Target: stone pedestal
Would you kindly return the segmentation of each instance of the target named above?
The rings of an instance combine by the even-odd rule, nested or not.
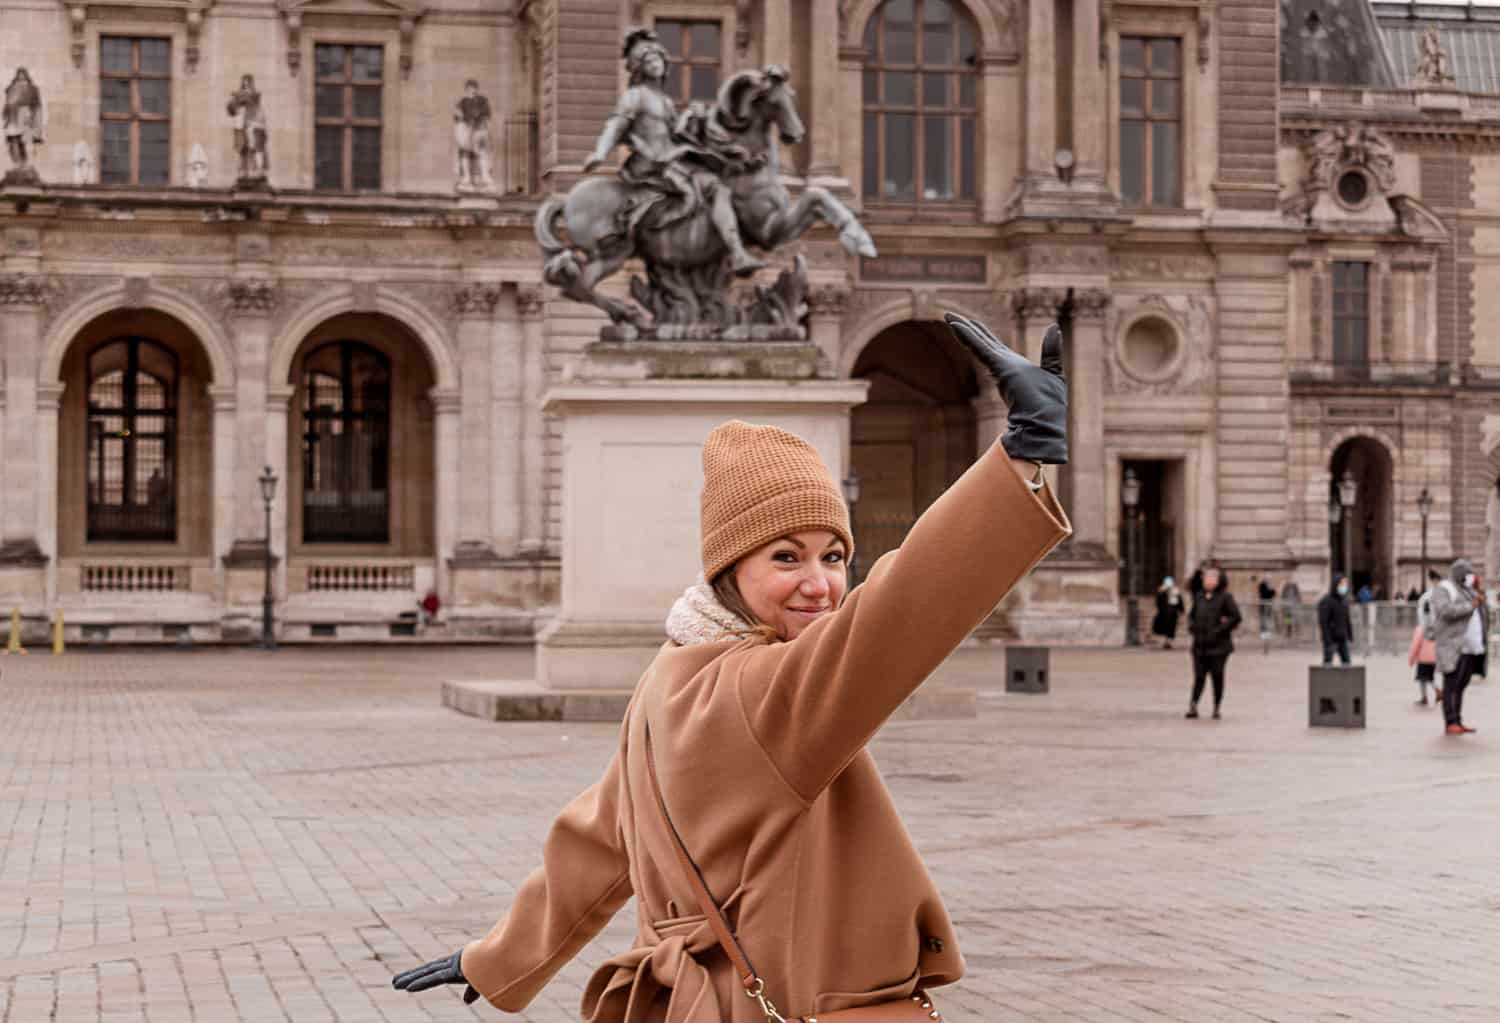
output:
[[[1365,671],[1363,666],[1323,666],[1309,666],[1309,727],[1365,727]]]
[[[1005,668],[1005,692],[1038,693],[1049,693],[1050,647],[1011,645],[1006,647]]]
[[[664,640],[663,622],[672,603],[700,572],[699,514],[702,442],[715,426],[732,419],[781,426],[810,441],[837,479],[846,473],[849,409],[865,400],[866,382],[834,380],[818,348],[805,342],[601,343],[591,346],[546,396],[545,408],[562,419],[562,572],[559,616],[539,637],[537,657],[538,685],[547,690],[631,690]]]
[[[1014,638],[1026,643],[1049,643],[1079,645],[1122,645],[1124,640],[1124,602],[1118,595],[1118,564],[1104,548],[1072,541],[1059,546],[1014,588],[991,618]]]

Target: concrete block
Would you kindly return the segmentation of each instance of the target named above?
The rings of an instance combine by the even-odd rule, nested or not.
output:
[[[1011,645],[1006,648],[1005,671],[1005,688],[1007,692],[1042,693],[1049,692],[1050,678],[1050,648],[1045,646],[1025,646]]]
[[[1365,670],[1363,666],[1329,666],[1315,665],[1309,667],[1309,727],[1365,727]]]

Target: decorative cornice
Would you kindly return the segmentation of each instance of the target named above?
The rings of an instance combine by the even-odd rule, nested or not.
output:
[[[517,312],[523,320],[533,320],[538,319],[542,316],[545,305],[545,293],[539,285],[518,285],[516,293],[516,304]]]
[[[229,281],[226,290],[226,305],[231,313],[242,315],[269,315],[277,309],[280,301],[279,287],[276,281],[264,279],[240,279]]]
[[[1065,297],[1065,293],[1062,289],[1041,287],[1028,287],[1015,290],[1012,301],[1015,314],[1024,320],[1039,319],[1054,320]]]
[[[452,298],[453,309],[460,317],[487,318],[493,315],[501,297],[502,287],[499,283],[470,282],[459,286],[454,291]]]
[[[0,275],[0,306],[31,306],[46,307],[53,297],[53,285],[49,278],[40,275],[13,273]]]
[[[1108,311],[1111,300],[1110,293],[1102,289],[1092,288],[1074,290],[1071,302],[1071,309],[1074,319],[1081,320],[1103,319]]]
[[[823,317],[842,318],[848,307],[851,291],[846,285],[836,284],[827,284],[810,289],[806,299],[811,317]]]

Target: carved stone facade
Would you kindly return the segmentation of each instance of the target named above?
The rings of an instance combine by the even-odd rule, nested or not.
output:
[[[792,198],[816,184],[859,215],[880,257],[847,254],[834,231],[817,226],[786,251],[805,260],[807,290],[774,294],[825,359],[817,372],[869,381],[871,401],[850,415],[851,464],[869,481],[861,547],[897,533],[1005,424],[983,377],[947,347],[942,312],[958,308],[1030,354],[1053,318],[1068,328],[1075,460],[1056,480],[1079,533],[1007,602],[988,634],[1119,640],[1119,481],[1127,464],[1154,475],[1160,498],[1149,546],[1179,575],[1216,556],[1239,582],[1264,571],[1316,592],[1339,553],[1327,526],[1328,484],[1347,467],[1369,474],[1370,541],[1353,552],[1353,567],[1404,591],[1419,557],[1415,494],[1434,495],[1429,559],[1473,555],[1493,577],[1500,564],[1489,508],[1496,486],[1494,397],[1500,384],[1500,276],[1500,101],[1452,87],[1354,92],[1277,85],[1276,6],[1266,0],[1136,4],[949,0],[975,42],[971,76],[952,80],[973,95],[973,182],[959,175],[964,127],[944,122],[955,176],[898,197],[901,175],[929,173],[897,145],[865,137],[866,30],[883,0],[509,0],[454,6],[423,0],[255,0],[238,5],[146,1],[27,9],[25,51],[0,64],[27,66],[52,113],[35,185],[0,189],[1,551],[0,596],[37,622],[63,609],[69,629],[117,639],[234,639],[254,635],[265,541],[257,477],[269,460],[280,479],[271,539],[279,628],[287,638],[374,639],[410,633],[528,639],[557,606],[561,528],[560,428],[546,395],[573,372],[606,321],[542,282],[533,225],[544,200],[568,193],[620,91],[617,40],[632,18],[670,37],[667,22],[719,20],[718,74],[786,65],[806,133],[781,153]],[[130,337],[148,339],[176,359],[180,464],[177,538],[150,543],[89,538],[83,486],[90,355]],[[166,180],[112,187],[98,116],[101,37],[168,40],[172,94]],[[1119,124],[1123,51],[1140,39],[1175,39],[1179,113],[1173,201],[1141,205],[1125,200]],[[339,173],[370,175],[351,188],[320,186],[313,72],[353,69],[358,42],[363,110],[380,124],[379,143],[340,149]],[[365,409],[383,409],[387,482],[321,487],[314,478]],[[241,164],[224,101],[243,75],[252,76],[263,108],[267,189],[236,188]],[[483,87],[494,188],[476,186],[476,164],[455,178],[455,102],[471,78]],[[92,587],[97,565],[118,567],[132,590],[112,594]],[[410,615],[430,590],[444,606],[430,627]],[[87,181],[73,179],[80,144],[95,157]],[[774,293],[774,272],[734,286]],[[891,157],[867,175],[867,152]],[[1445,73],[1434,50],[1429,85]]]

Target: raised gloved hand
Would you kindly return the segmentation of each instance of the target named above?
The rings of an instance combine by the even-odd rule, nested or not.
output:
[[[460,966],[462,949],[450,955],[396,975],[392,981],[392,986],[398,990],[418,992],[440,985],[451,984],[468,984]],[[463,996],[464,1004],[471,1004],[480,997],[476,989],[468,985]]]
[[[1010,458],[1046,464],[1066,464],[1068,459],[1066,430],[1067,418],[1067,388],[1063,370],[1063,343],[1061,330],[1055,322],[1047,328],[1042,344],[1039,365],[1034,364],[997,339],[984,325],[950,312],[944,317],[957,338],[987,367],[995,380],[1001,397],[1009,407],[1008,428],[1002,438],[1002,445]]]

